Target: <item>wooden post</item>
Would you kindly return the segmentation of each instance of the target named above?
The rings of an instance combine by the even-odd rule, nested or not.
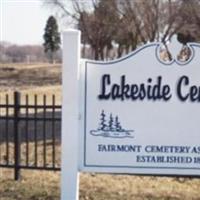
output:
[[[69,30],[63,33],[63,69],[62,74],[63,72],[62,81],[63,88],[62,115],[62,170],[61,175],[62,173],[61,182],[62,186],[61,191],[61,200],[78,200],[79,192],[78,193],[79,187],[78,162],[78,115],[79,111],[78,104],[78,70],[80,62],[80,32],[76,30]]]

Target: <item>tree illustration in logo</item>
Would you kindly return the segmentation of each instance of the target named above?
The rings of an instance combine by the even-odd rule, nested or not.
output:
[[[107,126],[106,123],[106,118],[105,120],[106,114],[105,116],[104,110],[102,110],[101,115],[100,121],[100,125],[99,129],[101,130],[105,130]]]
[[[123,128],[122,127],[119,120],[119,118],[117,115],[114,119],[112,113],[111,112],[107,121],[106,119],[106,115],[104,111],[105,110],[102,110],[100,116],[99,128],[95,130],[92,130],[91,129],[90,134],[94,136],[98,136],[114,138],[133,138],[132,132],[134,131],[132,130],[127,130]]]
[[[115,119],[115,129],[118,131],[122,130],[122,128],[120,124],[118,116],[116,116]]]
[[[114,126],[112,125],[114,125],[113,121],[114,123],[112,113],[110,114],[109,123],[109,129],[110,131],[114,130]]]

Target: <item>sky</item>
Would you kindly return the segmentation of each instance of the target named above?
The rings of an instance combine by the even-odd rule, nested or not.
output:
[[[51,10],[44,7],[41,1],[42,0],[0,0],[0,41],[5,41],[20,45],[33,44],[42,44],[43,42],[43,38],[44,30],[46,23],[47,20],[50,15],[53,14]]]

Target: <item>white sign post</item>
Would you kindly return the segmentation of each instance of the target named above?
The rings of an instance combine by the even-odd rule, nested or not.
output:
[[[200,176],[200,55],[200,44],[194,43],[188,44],[179,56],[182,46],[174,40],[169,47],[171,54],[170,60],[161,59],[160,52],[162,50],[162,43],[152,43],[144,46],[125,57],[111,62],[84,61],[80,71],[78,71],[80,59],[80,33],[76,31],[69,31],[64,34],[64,47],[63,56],[64,60],[63,69],[63,96],[62,131],[62,200],[73,200],[78,199],[78,171],[112,173],[125,173],[153,175]]]
[[[78,126],[79,106],[78,97],[79,99],[78,90],[78,70],[80,63],[80,32],[75,30],[67,30],[63,35],[63,69],[62,73],[63,73],[62,79],[63,89],[62,114],[62,163],[61,182],[62,186],[61,197],[62,200],[78,200],[79,179],[78,176],[78,155],[79,149],[78,140],[79,142],[78,133]]]

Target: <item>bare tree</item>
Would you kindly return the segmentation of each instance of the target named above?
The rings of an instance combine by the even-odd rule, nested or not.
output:
[[[87,2],[90,2],[85,5],[85,0],[84,2],[78,1],[72,1],[72,5],[73,11],[68,11],[66,2],[60,0],[56,0],[48,1],[44,1],[46,5],[56,7],[61,10],[64,15],[69,16],[76,21],[76,25],[82,32],[82,42],[84,45],[89,44],[92,50],[94,59],[99,60],[99,59],[104,60],[105,58],[105,51],[108,52],[112,47],[112,38],[117,30],[117,22],[118,18],[117,7],[117,0],[92,0]]]
[[[60,9],[64,15],[69,16],[76,22],[76,26],[82,31],[82,42],[84,45],[89,44],[92,49],[94,55],[93,58],[102,60],[109,55],[109,51],[113,48],[113,43],[117,47],[118,57],[122,56],[124,54],[137,48],[137,46],[149,42],[159,41],[165,43],[174,34],[180,32],[184,34],[188,31],[192,31],[195,32],[195,38],[199,38],[200,16],[199,8],[200,0],[124,0],[98,0],[82,1],[71,1],[73,9],[68,9],[66,1],[58,0],[51,0],[51,3],[56,7]]]
[[[180,13],[180,20],[183,21],[183,25],[180,29],[180,32],[185,35],[185,39],[187,39],[187,42],[200,41],[200,11],[199,13],[200,7],[200,0],[189,0],[191,1],[182,0],[182,9]]]
[[[76,1],[75,5],[74,3],[76,11],[80,14],[79,22],[78,23],[78,27],[82,32],[82,42],[90,44],[92,49],[94,53],[94,57],[97,61],[99,59],[104,60],[104,51],[107,47],[107,51],[108,50],[112,48],[112,38],[115,33],[116,33],[117,29],[118,15],[116,12],[116,1],[114,0],[102,0],[98,2],[93,2],[93,7],[94,11],[92,13],[88,13],[83,9],[80,6]]]
[[[125,1],[121,1],[120,12],[124,17],[127,21],[127,25],[131,23],[133,27],[132,30],[139,35],[140,41],[142,43],[157,41],[165,41],[167,37],[171,37],[175,32],[177,32],[182,25],[181,20],[177,24],[177,19],[179,18],[181,6],[179,0],[175,1],[169,0],[165,1],[155,0],[137,0],[133,1],[127,0],[123,0]]]

